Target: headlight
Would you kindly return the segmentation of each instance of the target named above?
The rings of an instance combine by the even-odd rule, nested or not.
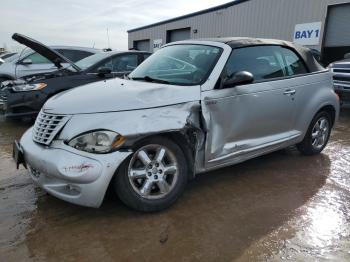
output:
[[[107,153],[112,151],[118,148],[125,142],[125,138],[116,132],[108,131],[100,130],[102,131],[95,131],[85,134],[79,136],[71,140],[68,145],[78,150],[93,153]]]
[[[48,85],[45,83],[39,83],[35,84],[30,84],[16,85],[12,87],[13,91],[18,92],[24,92],[29,91],[40,90],[46,87]]]

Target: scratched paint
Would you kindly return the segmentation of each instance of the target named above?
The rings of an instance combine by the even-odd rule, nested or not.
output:
[[[61,168],[65,171],[63,172],[75,172],[79,173],[87,171],[89,169],[93,168],[95,167],[91,164],[76,164],[78,165],[73,165],[65,167],[63,167]]]

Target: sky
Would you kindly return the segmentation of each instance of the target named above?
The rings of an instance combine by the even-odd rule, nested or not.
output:
[[[18,44],[11,39],[13,32],[24,34],[48,45],[69,45],[102,48],[108,47],[107,32],[107,27],[109,30],[110,46],[115,50],[127,50],[127,30],[194,12],[229,2],[229,0],[140,0],[60,0],[56,1],[52,0],[1,0],[0,7],[1,12],[0,27],[0,47],[6,46],[9,49],[18,49]]]

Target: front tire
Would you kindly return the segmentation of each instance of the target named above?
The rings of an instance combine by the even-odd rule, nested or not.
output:
[[[331,118],[329,113],[325,111],[321,111],[314,117],[311,123],[303,141],[297,145],[298,150],[305,155],[315,155],[321,153],[327,145],[330,136],[332,125]]]
[[[183,152],[179,146],[169,139],[161,137],[155,137],[143,141],[135,148],[134,152],[120,167],[114,181],[114,188],[121,201],[126,205],[136,210],[146,212],[153,212],[162,210],[167,208],[173,204],[183,192],[187,183],[188,177],[188,166]]]

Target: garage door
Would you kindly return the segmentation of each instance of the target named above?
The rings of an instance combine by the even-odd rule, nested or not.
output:
[[[344,54],[350,53],[350,4],[342,4],[329,7],[328,14],[327,23],[325,31],[325,37],[323,53],[322,60],[325,65],[327,65],[332,62],[340,60],[344,58]]]
[[[326,31],[326,35],[325,46],[328,47],[350,46],[350,4],[345,4],[341,5],[330,7],[328,14],[328,21]]]
[[[147,40],[134,41],[134,48],[141,51],[148,51],[149,53],[150,49],[150,41],[149,39]]]
[[[178,41],[180,41],[190,39],[191,35],[191,29],[189,28],[184,28],[180,29],[172,30],[167,31],[167,43]]]

